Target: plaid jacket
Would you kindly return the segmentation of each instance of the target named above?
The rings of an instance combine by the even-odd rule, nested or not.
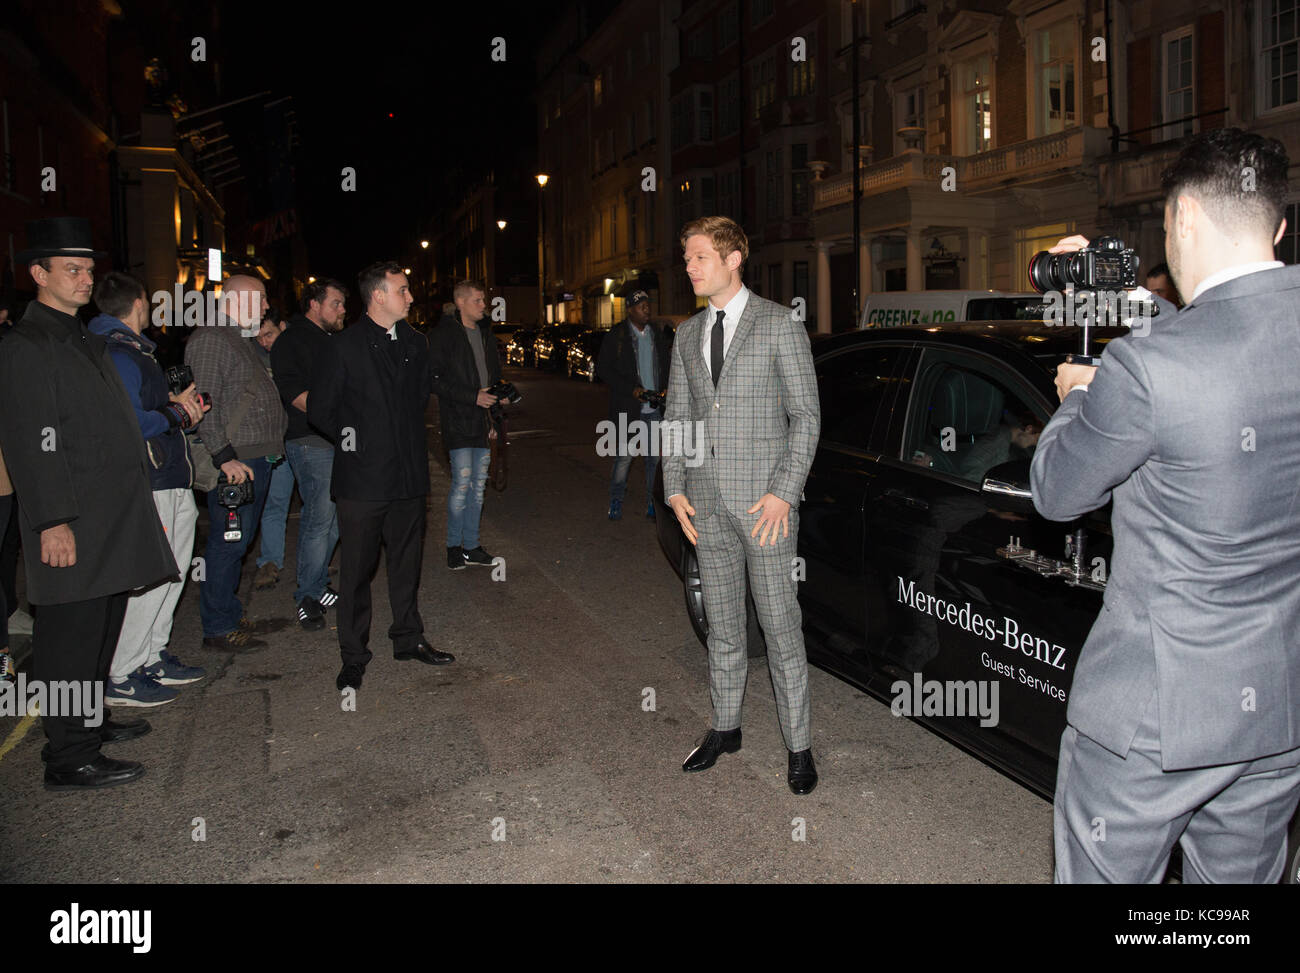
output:
[[[252,339],[243,337],[240,328],[228,318],[218,316],[219,324],[197,328],[186,344],[185,362],[191,366],[198,391],[210,393],[213,407],[197,429],[216,466],[236,458],[247,459],[283,454],[287,419],[276,385],[251,346]],[[231,416],[246,388],[251,389],[253,400],[237,429],[228,428]]]

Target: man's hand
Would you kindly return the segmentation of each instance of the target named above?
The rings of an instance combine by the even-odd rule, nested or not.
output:
[[[791,508],[789,503],[768,492],[746,512],[751,514],[762,511],[758,521],[751,532],[751,537],[755,536],[762,527],[762,533],[759,539],[759,547],[764,546],[770,529],[772,547],[778,543],[777,526],[782,529],[782,537],[789,537],[788,517]]]
[[[237,459],[228,461],[221,465],[221,470],[231,484],[240,484],[246,479],[253,480],[254,476],[252,469],[247,465]]]
[[[695,515],[696,511],[690,504],[685,495],[677,494],[670,498],[667,502],[674,512],[684,534],[693,545],[697,544],[698,533],[691,522],[690,517]]]
[[[1063,238],[1055,245],[1047,251],[1053,254],[1075,252],[1089,247],[1089,241],[1086,237],[1077,234]]]
[[[179,393],[169,393],[169,401],[182,406],[189,417],[191,426],[199,423],[210,406],[205,407],[197,395],[195,384],[192,384]]]
[[[1057,366],[1055,383],[1059,399],[1063,402],[1070,390],[1075,386],[1079,385],[1088,386],[1093,379],[1097,370],[1095,366],[1084,365],[1072,363],[1063,363]]]
[[[481,388],[478,393],[476,402],[477,406],[487,409],[497,404],[499,400],[497,396],[490,395],[486,388]]]
[[[62,524],[41,531],[41,560],[43,564],[58,568],[70,567],[76,565],[76,550],[75,537],[69,524]]]

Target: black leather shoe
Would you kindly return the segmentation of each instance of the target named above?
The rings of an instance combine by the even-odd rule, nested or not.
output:
[[[742,737],[740,727],[730,731],[717,731],[711,728],[703,739],[688,756],[682,765],[685,772],[696,772],[706,770],[713,766],[719,756],[723,753],[735,753],[741,749]]]
[[[425,642],[423,640],[412,649],[394,652],[394,659],[401,661],[414,659],[432,665],[446,665],[455,661],[455,655],[434,649]]]
[[[44,788],[51,791],[66,791],[108,787],[127,783],[143,776],[145,770],[141,763],[115,760],[100,754],[90,763],[71,771],[57,772],[46,769],[44,776]]]
[[[345,664],[336,679],[336,687],[340,692],[349,687],[356,689],[360,688],[365,671],[363,666],[352,664]]]
[[[101,743],[112,743],[130,740],[148,733],[151,729],[151,725],[145,720],[131,720],[115,721],[106,718],[99,730]]]
[[[791,791],[797,795],[809,794],[816,786],[818,782],[818,777],[810,748],[797,752],[789,752],[788,769],[788,783]]]

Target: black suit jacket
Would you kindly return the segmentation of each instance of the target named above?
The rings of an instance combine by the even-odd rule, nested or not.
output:
[[[625,319],[613,328],[601,346],[597,362],[597,374],[610,388],[610,418],[617,423],[620,412],[628,414],[629,421],[641,416],[643,403],[633,395],[634,389],[642,384],[638,369],[636,353],[637,334],[629,321]],[[654,345],[656,391],[666,388],[670,369],[670,345],[662,330],[649,323]]]
[[[403,320],[396,324],[397,342],[390,341],[385,330],[365,315],[325,344],[308,402],[308,421],[335,444],[331,492],[336,499],[382,501],[424,496],[429,493],[428,453],[424,419],[429,397],[429,355],[427,339]]]
[[[0,445],[18,498],[29,600],[38,606],[99,598],[178,576],[178,569],[157,513],[149,476],[150,467],[135,412],[102,337],[90,333],[77,318],[32,300],[19,324],[0,343]],[[67,523],[75,536],[76,564],[59,569],[41,563],[40,530]]]

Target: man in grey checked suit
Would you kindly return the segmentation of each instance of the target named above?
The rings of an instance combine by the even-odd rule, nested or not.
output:
[[[749,246],[742,228],[726,217],[707,217],[687,223],[681,235],[687,271],[696,295],[709,298],[705,308],[680,326],[673,345],[665,418],[669,430],[688,424],[703,432],[693,445],[701,462],[692,466],[668,438],[663,460],[664,493],[687,538],[696,545],[704,605],[709,624],[708,648],[713,716],[709,732],[682,765],[685,771],[704,771],[722,754],[741,749],[741,710],[747,675],[745,583],[746,570],[765,639],[781,728],[789,754],[787,782],[796,795],[810,793],[818,780],[812,755],[806,657],[793,566],[797,543],[798,507],[821,429],[818,395],[808,336],[789,309],[751,294],[740,281]]]
[[[1300,268],[1273,261],[1273,248],[1283,232],[1288,161],[1281,143],[1229,128],[1194,138],[1164,174],[1166,253],[1178,291],[1192,299],[1180,313],[1166,307],[1144,335],[1137,332],[1108,344],[1098,369],[1066,363],[1057,370],[1061,406],[1041,436],[1030,474],[1035,505],[1048,518],[1064,522],[1113,500],[1114,553],[1102,611],[1082,649],[1071,689],[1054,798],[1057,882],[1156,882],[1162,878],[1173,844],[1182,841],[1186,882],[1277,882],[1284,865],[1286,827],[1300,797],[1300,369]],[[1057,250],[1077,249],[1078,237],[1062,241]]]

